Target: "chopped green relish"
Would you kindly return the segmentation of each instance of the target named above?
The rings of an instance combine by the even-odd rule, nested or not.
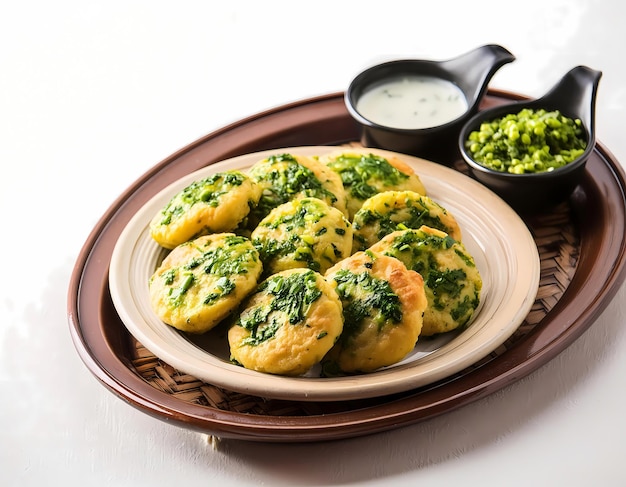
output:
[[[481,124],[479,130],[471,132],[465,142],[465,146],[473,160],[493,170],[515,174],[546,172],[565,166],[582,155],[586,148],[585,132],[581,120],[566,117],[557,110],[549,111],[542,109],[535,110],[527,108]]]

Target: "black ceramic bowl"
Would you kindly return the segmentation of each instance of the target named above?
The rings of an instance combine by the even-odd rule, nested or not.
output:
[[[594,149],[595,141],[595,103],[598,86],[602,73],[583,66],[578,66],[569,71],[553,88],[542,97],[534,100],[515,102],[485,110],[472,117],[461,130],[457,141],[459,149],[473,177],[494,191],[520,213],[537,213],[543,209],[552,207],[567,200],[579,183],[584,171],[587,160]],[[554,110],[559,110],[564,116],[582,121],[587,144],[584,153],[575,160],[566,165],[551,171],[521,174],[501,172],[485,166],[473,160],[466,147],[466,142],[471,132],[479,129],[481,124],[519,111],[524,108]]]
[[[459,157],[456,141],[460,130],[470,117],[476,113],[480,102],[485,95],[489,81],[501,66],[514,60],[514,56],[505,48],[495,45],[485,45],[456,58],[443,61],[409,59],[391,61],[370,67],[355,77],[345,93],[345,101],[348,111],[362,128],[362,145],[405,153],[447,164]],[[364,94],[388,81],[411,76],[430,77],[450,82],[461,91],[467,103],[466,111],[449,122],[423,128],[395,128],[373,121],[362,114],[357,107],[359,102]]]

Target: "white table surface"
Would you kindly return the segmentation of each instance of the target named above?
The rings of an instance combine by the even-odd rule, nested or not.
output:
[[[468,485],[611,486],[626,485],[624,462],[626,348],[624,287],[589,330],[555,359],[522,380],[482,400],[429,421],[366,437],[316,444],[263,444],[222,439],[215,447],[202,435],[149,417],[107,391],[82,363],[71,341],[66,314],[67,287],[74,262],[91,229],[117,196],[152,166],[194,140],[240,118],[289,102],[344,89],[359,70],[382,60],[404,57],[447,59],[489,42],[506,46],[518,59],[496,73],[490,86],[539,97],[564,73],[579,63],[603,71],[597,102],[597,136],[621,162],[626,161],[626,82],[624,4],[616,1],[562,0],[419,2],[395,1],[180,1],[56,1],[0,2],[0,179],[2,272],[0,302],[0,476],[1,486],[60,485],[120,486],[205,485],[329,486],[334,485]]]

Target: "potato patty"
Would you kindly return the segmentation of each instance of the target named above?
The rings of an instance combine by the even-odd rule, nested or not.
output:
[[[353,219],[354,240],[353,245],[353,252],[366,249],[393,231],[405,228],[417,229],[424,225],[444,231],[457,241],[461,241],[461,230],[455,218],[444,208],[429,197],[412,191],[387,191],[376,195],[366,200]]]
[[[371,247],[371,251],[394,257],[403,262],[407,267],[421,274],[424,280],[428,305],[424,314],[422,335],[429,336],[450,331],[467,325],[479,304],[482,280],[473,258],[462,244],[441,231],[424,226],[416,230],[412,229],[393,232]]]
[[[316,198],[298,198],[274,208],[259,224],[251,235],[252,242],[259,252],[263,264],[265,273],[269,274],[292,268],[306,267],[322,273],[338,261],[350,255],[352,246],[352,226],[341,211]]]
[[[407,190],[413,191],[426,196],[425,187],[413,168],[396,156],[384,157],[365,150],[361,151],[354,149],[333,152],[320,158],[320,160],[334,171],[340,175],[346,192],[349,217],[350,221],[367,199],[381,192]]]
[[[163,247],[171,249],[193,238],[211,233],[226,232],[233,231],[248,214],[251,208],[256,205],[260,196],[260,189],[248,176],[241,172],[233,170],[229,171],[219,172],[190,184],[174,196],[162,210],[154,216],[150,224],[151,237]]]
[[[298,197],[313,197],[323,200],[328,204],[337,208],[347,217],[346,196],[342,181],[338,174],[314,158],[300,155],[286,154],[276,154],[257,162],[247,172],[260,187],[262,191],[258,205],[253,214],[250,224],[252,228],[274,208],[280,205]]]
[[[404,358],[414,348],[422,328],[422,316],[427,305],[423,279],[418,273],[407,269],[403,263],[396,259],[367,251],[357,253],[330,268],[324,277],[333,284],[343,304],[344,324],[343,331],[337,343],[325,359],[325,368],[337,369],[343,373],[360,372],[368,372],[396,363]]]
[[[239,317],[229,330],[228,337],[232,359],[246,368],[267,373],[292,376],[302,375],[321,360],[334,344],[343,329],[342,306],[340,300],[330,284],[318,273],[309,269],[291,269],[273,275],[261,283],[254,294],[247,300]]]
[[[174,248],[164,260],[149,280],[149,291],[152,308],[162,321],[180,330],[191,333],[204,333],[216,325],[241,303],[244,298],[255,288],[262,271],[262,265],[257,251],[249,239],[229,233],[223,233],[199,237]]]

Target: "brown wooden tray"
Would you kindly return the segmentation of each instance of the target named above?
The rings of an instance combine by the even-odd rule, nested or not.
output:
[[[290,104],[247,118],[208,135],[177,152],[148,171],[114,202],[90,234],[76,262],[68,293],[68,318],[75,347],[85,364],[102,384],[131,405],[159,419],[219,437],[261,441],[294,442],[339,439],[383,431],[424,420],[452,410],[486,396],[522,378],[552,359],[590,327],[617,291],[626,276],[624,234],[626,223],[625,175],[620,165],[599,142],[588,164],[584,180],[568,202],[540,217],[524,217],[537,243],[541,260],[541,282],[536,302],[520,329],[501,347],[479,363],[441,382],[413,391],[372,399],[321,403],[269,400],[221,389],[178,371],[154,356],[130,335],[116,313],[108,290],[108,268],[113,248],[121,232],[135,212],[157,192],[180,177],[212,163],[242,154],[269,149],[307,145],[358,145],[359,131],[346,111],[341,92]],[[512,93],[491,90],[480,108],[525,98]],[[462,161],[449,161],[452,167],[464,171]]]

